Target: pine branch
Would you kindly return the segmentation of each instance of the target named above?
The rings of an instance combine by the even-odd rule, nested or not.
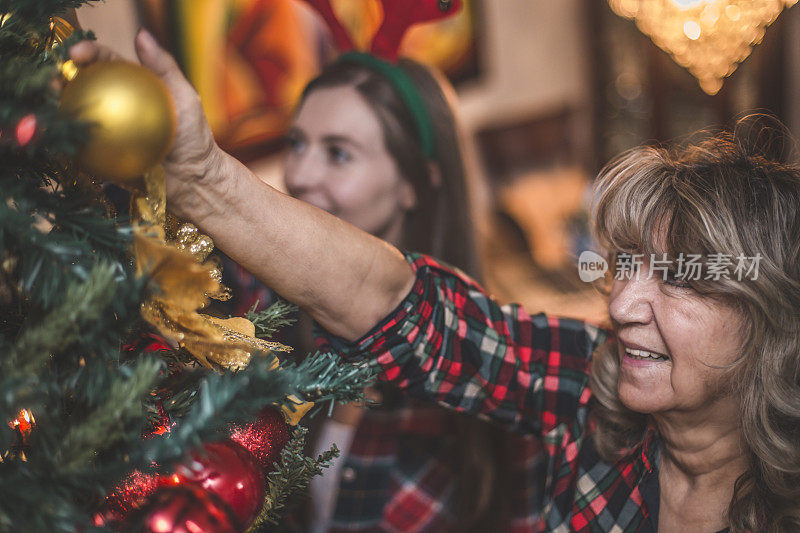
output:
[[[10,12],[23,19],[30,22],[37,22],[43,20],[49,22],[50,15],[62,16],[72,9],[75,9],[83,5],[97,2],[99,0],[4,0],[0,2],[0,11],[5,13]]]
[[[281,459],[276,469],[267,476],[267,496],[261,512],[248,533],[263,533],[272,525],[276,525],[280,519],[288,499],[293,495],[300,493],[306,489],[312,477],[322,474],[322,468],[328,468],[332,460],[339,456],[339,450],[335,445],[315,459],[304,455],[305,436],[309,430],[299,425],[294,430],[290,440],[281,452]]]
[[[78,340],[89,323],[100,320],[112,299],[116,296],[118,285],[115,266],[101,262],[93,269],[85,283],[70,285],[63,296],[63,303],[54,309],[36,325],[24,329],[17,341],[0,364],[5,377],[22,376],[36,372],[54,353]]]
[[[154,387],[163,364],[159,359],[152,357],[138,361],[135,365],[121,366],[118,371],[122,379],[118,380],[115,387],[111,389],[108,399],[86,416],[82,423],[72,425],[66,435],[56,457],[56,461],[64,471],[79,469],[90,463],[93,456],[122,442],[130,433],[131,428],[140,434],[143,417],[143,401]]]
[[[0,14],[13,13],[4,21],[0,37],[0,127],[7,128],[0,148],[3,158],[24,157],[33,162],[43,158],[48,159],[54,156],[73,156],[86,139],[88,124],[82,124],[61,115],[58,109],[59,95],[52,85],[52,79],[58,75],[57,60],[64,59],[69,46],[81,38],[92,38],[91,32],[75,31],[62,47],[50,52],[46,47],[50,31],[48,15],[34,15],[26,18],[27,7],[34,7],[36,11],[47,1],[9,2],[0,2]],[[20,119],[27,115],[33,115],[36,120],[36,135],[23,147],[16,146],[11,132]]]
[[[214,373],[207,374],[200,382],[198,392],[193,400],[186,416],[182,418],[170,432],[159,438],[148,441],[143,448],[144,460],[162,463],[174,461],[180,457],[187,448],[195,447],[210,439],[218,439],[225,435],[221,432],[232,423],[246,421],[255,417],[257,412],[264,406],[279,403],[289,394],[297,394],[292,382],[295,377],[291,372],[280,372],[270,367],[275,355],[270,354],[265,357],[253,357],[250,364],[243,370],[238,372]]]
[[[278,331],[284,327],[289,326],[295,323],[297,319],[290,314],[297,312],[297,307],[289,303],[282,300],[278,300],[267,308],[259,312],[255,311],[259,303],[258,300],[244,316],[255,325],[256,331],[255,336],[262,339],[269,339]]]
[[[131,240],[130,226],[118,226],[115,220],[107,218],[105,209],[87,194],[86,188],[67,183],[55,188],[49,180],[62,180],[64,170],[44,161],[29,165],[17,158],[11,158],[10,164],[0,169],[0,248],[5,251],[4,257],[15,259],[15,274],[21,291],[25,292],[32,305],[47,308],[59,299],[67,284],[73,281],[86,279],[94,263],[101,259],[115,263],[119,276],[124,275],[127,248]],[[42,228],[40,222],[48,222],[49,228]]]
[[[174,460],[188,447],[196,446],[206,440],[221,437],[220,431],[232,423],[250,421],[259,410],[268,405],[295,407],[289,396],[304,398],[309,396],[319,401],[330,399],[349,401],[363,398],[363,389],[372,378],[372,372],[368,367],[345,364],[334,354],[317,354],[310,357],[300,366],[291,363],[271,368],[276,355],[271,354],[254,355],[249,365],[239,372],[212,373],[205,376],[200,382],[198,393],[191,400],[191,406],[186,414],[170,432],[161,438],[148,441],[143,452],[145,461],[164,462]]]
[[[352,363],[344,360],[336,354],[316,352],[306,357],[303,362],[296,366],[297,375],[307,375],[316,376],[313,381],[301,384],[298,387],[306,399],[317,402],[323,402],[329,400],[348,401],[359,401],[364,399],[363,389],[372,383],[375,378],[375,370],[366,363]],[[288,362],[283,364],[283,368],[295,368],[296,363]]]

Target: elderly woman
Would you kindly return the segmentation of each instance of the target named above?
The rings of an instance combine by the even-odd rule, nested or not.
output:
[[[271,189],[215,145],[194,92],[171,59],[146,33],[136,38],[140,59],[166,81],[178,105],[179,127],[176,143],[165,164],[170,208],[212,235],[219,247],[285,297],[306,309],[330,334],[330,342],[346,354],[372,361],[386,378],[412,393],[541,437],[547,456],[547,474],[539,487],[546,503],[537,529],[551,531],[800,531],[800,315],[800,171],[745,152],[733,138],[719,137],[675,155],[656,149],[638,149],[620,158],[600,175],[596,215],[597,234],[616,270],[608,299],[612,330],[541,314],[530,316],[518,306],[499,306],[467,277],[424,255],[406,254],[320,210]],[[91,43],[80,43],[71,52],[80,63],[104,58],[109,52]],[[686,275],[691,265],[704,268],[699,276]]]

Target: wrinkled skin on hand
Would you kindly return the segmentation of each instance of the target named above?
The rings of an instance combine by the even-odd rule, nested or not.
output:
[[[140,62],[159,76],[165,84],[173,99],[177,120],[176,136],[172,147],[162,164],[166,175],[167,195],[170,211],[179,217],[191,220],[193,209],[197,203],[193,201],[194,187],[214,168],[221,163],[222,153],[215,141],[201,104],[199,95],[182,73],[173,57],[159,46],[151,34],[144,29],[136,35],[135,46]],[[70,56],[79,67],[102,61],[119,60],[119,56],[110,49],[94,41],[83,41],[70,48]]]

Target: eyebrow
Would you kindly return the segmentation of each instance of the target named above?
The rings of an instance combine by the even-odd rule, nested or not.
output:
[[[361,143],[354,139],[345,135],[327,135],[322,138],[323,142],[327,144],[333,144],[337,143],[348,144],[354,147],[360,149],[364,149]]]
[[[340,143],[348,144],[360,149],[363,149],[363,145],[353,138],[346,135],[334,134],[330,135],[327,135],[322,138],[322,142],[327,144]],[[308,139],[308,135],[300,128],[293,126],[285,133],[285,137],[299,137],[304,139]]]
[[[296,127],[292,126],[294,127],[290,127],[288,131],[286,131],[285,136],[288,137],[307,137],[304,132],[300,129]]]

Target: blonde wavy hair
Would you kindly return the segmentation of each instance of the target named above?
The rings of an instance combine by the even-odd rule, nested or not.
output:
[[[737,480],[727,514],[733,533],[756,531],[800,531],[800,168],[777,161],[765,152],[783,152],[782,147],[763,141],[776,139],[769,129],[753,127],[760,121],[747,116],[732,133],[720,134],[689,147],[672,150],[644,147],[627,152],[608,165],[599,175],[594,217],[596,238],[607,254],[610,266],[615,264],[615,254],[622,252],[678,256],[679,252],[704,255],[716,253],[754,257],[759,253],[758,278],[690,282],[702,297],[717,298],[736,306],[745,322],[743,350],[740,357],[727,369],[731,391],[741,403],[741,429],[750,459],[748,469]],[[621,405],[617,390],[619,363],[614,347],[606,346],[595,354],[590,385],[595,399],[596,444],[602,456],[612,461],[642,437],[648,418]]]

